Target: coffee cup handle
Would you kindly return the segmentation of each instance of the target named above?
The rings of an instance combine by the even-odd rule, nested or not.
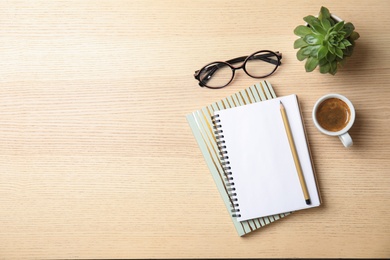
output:
[[[345,147],[349,147],[353,145],[353,142],[351,136],[347,133],[345,133],[339,136],[339,137],[341,141]]]

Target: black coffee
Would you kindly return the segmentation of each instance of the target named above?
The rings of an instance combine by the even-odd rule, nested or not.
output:
[[[341,130],[346,127],[350,119],[350,110],[347,104],[343,101],[337,98],[330,98],[322,102],[318,107],[316,113],[316,117],[318,122],[322,128],[329,131],[336,132]]]

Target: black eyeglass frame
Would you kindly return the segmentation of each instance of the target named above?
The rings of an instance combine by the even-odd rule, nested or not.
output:
[[[235,75],[235,70],[243,69],[245,73],[249,76],[253,78],[264,78],[272,75],[281,64],[282,54],[278,51],[275,52],[267,50],[262,50],[254,53],[248,56],[244,56],[236,58],[226,61],[218,61],[212,62],[202,67],[202,69],[195,71],[194,78],[199,81],[199,86],[208,88],[213,89],[219,89],[225,87],[230,84],[233,80]],[[232,72],[231,78],[225,85],[216,87],[207,86],[207,82],[219,67],[218,65],[210,66],[214,64],[222,64],[227,66],[231,68]],[[246,69],[247,60],[248,62],[253,57],[257,58],[255,59],[260,59],[266,62],[276,65],[274,69],[268,74],[261,76],[254,76],[249,73]],[[200,79],[200,72],[206,69],[210,70],[203,80]],[[244,63],[238,67],[234,67],[231,63],[237,63],[242,62]],[[276,57],[278,60],[271,59],[268,57]],[[256,56],[254,55],[264,53],[264,55],[260,55]]]

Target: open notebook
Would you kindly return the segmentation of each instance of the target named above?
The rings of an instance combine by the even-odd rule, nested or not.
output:
[[[236,217],[232,217],[232,203],[225,180],[226,178],[226,172],[220,159],[218,147],[213,131],[211,118],[215,111],[231,108],[268,100],[276,98],[276,95],[272,86],[269,81],[262,81],[258,83],[202,108],[191,113],[186,116],[188,122],[202,154],[208,167],[225,206],[228,211],[237,233],[242,236],[274,222],[290,214],[290,212],[283,213],[265,217],[257,218],[245,221],[238,221]]]
[[[235,217],[241,221],[319,206],[320,200],[300,111],[297,96],[291,95],[258,103],[218,111],[214,111],[215,132],[222,155],[223,164],[227,165],[228,185],[234,205]],[[296,167],[281,113],[281,102],[284,105],[300,164],[311,202],[307,205]]]

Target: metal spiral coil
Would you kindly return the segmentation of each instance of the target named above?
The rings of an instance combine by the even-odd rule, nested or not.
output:
[[[241,217],[240,212],[238,200],[236,190],[234,186],[234,179],[232,175],[229,159],[228,152],[226,149],[226,147],[222,128],[221,121],[219,118],[219,114],[215,114],[215,115],[211,117],[213,124],[213,131],[215,135],[217,142],[216,142],[219,149],[219,155],[222,167],[224,171],[225,175],[224,181],[226,189],[232,203],[230,206],[232,207],[231,211],[232,213],[232,217]]]

